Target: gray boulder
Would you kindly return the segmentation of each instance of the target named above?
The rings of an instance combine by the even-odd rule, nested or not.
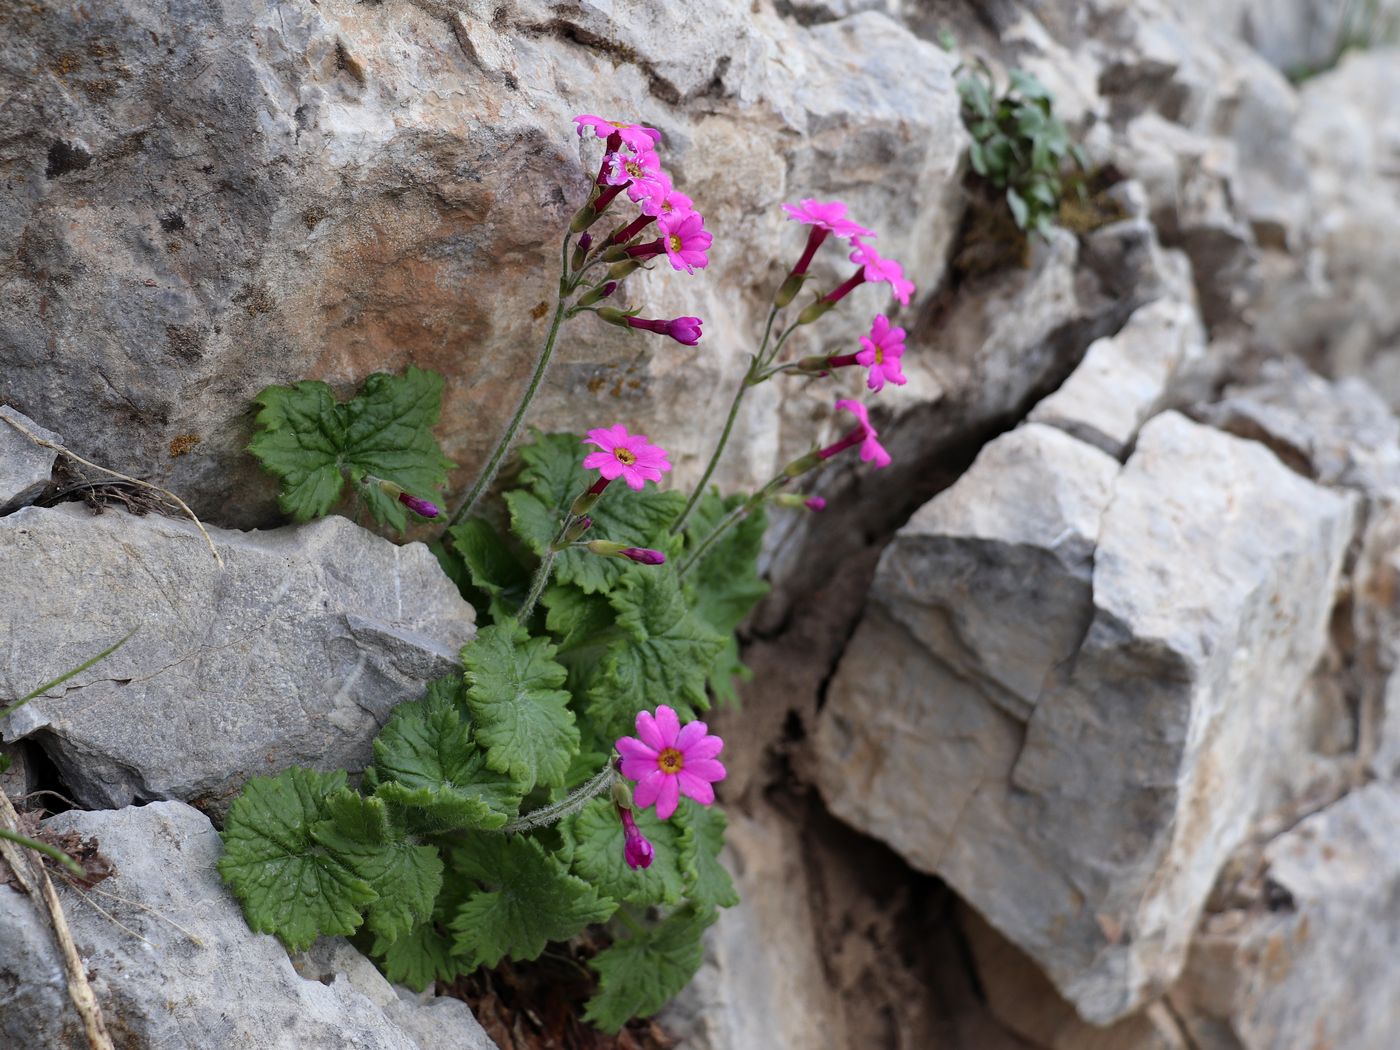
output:
[[[1396,848],[1400,818],[1400,785],[1374,782],[1299,823],[1264,847],[1261,866],[1236,891],[1232,906],[1207,916],[1192,947],[1187,971],[1171,998],[1199,1050],[1273,1050],[1277,1048],[1330,1046],[1350,1050],[1389,1050],[1400,1027],[1400,998],[1395,995],[1394,962],[1400,935],[1400,849]]]
[[[1129,1014],[1166,988],[1181,970],[1193,929],[1217,872],[1292,775],[1287,756],[1305,752],[1314,725],[1298,697],[1326,642],[1328,617],[1354,520],[1353,500],[1301,479],[1262,448],[1166,413],[1147,423],[1126,466],[1049,428],[998,438],[964,477],[912,520],[882,557],[870,608],[831,685],[817,730],[818,783],[833,813],[888,842],[918,869],[939,874],[1041,968],[1086,1021],[1105,1025]],[[1018,472],[1004,465],[1021,447],[1038,451]]]
[[[112,511],[95,517],[75,504],[50,509],[28,508],[0,520],[0,608],[14,625],[5,663],[6,692],[17,695],[83,662],[134,629],[133,638],[107,660],[21,709],[3,727],[7,739],[30,736],[49,753],[80,805],[114,808],[145,800],[177,798],[220,812],[249,775],[274,774],[294,763],[322,769],[362,769],[370,756],[370,741],[396,704],[422,694],[426,682],[455,669],[459,648],[474,632],[474,614],[423,545],[396,546],[339,517],[267,532],[210,531],[225,563],[220,569],[198,532],[186,521]]]
[[[298,974],[282,945],[269,935],[253,933],[214,868],[223,847],[206,816],[177,801],[103,812],[68,812],[47,820],[47,829],[97,838],[101,853],[115,865],[116,874],[86,892],[59,882],[59,897],[109,1030],[121,1045],[184,1047],[256,1047],[260,1050],[307,1050],[333,1047],[360,1050],[495,1050],[465,1003],[446,999],[423,1006],[401,999],[368,961],[343,943],[309,974]],[[8,886],[0,885],[0,1042],[15,1047],[79,1048],[87,1045],[67,993],[61,959],[39,909],[43,905]]]
[[[7,405],[0,404],[0,508],[24,492],[49,481],[57,452],[36,443],[5,420],[13,420],[40,438],[61,444],[62,439]]]

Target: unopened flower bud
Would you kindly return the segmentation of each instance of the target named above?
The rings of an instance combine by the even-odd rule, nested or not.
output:
[[[574,249],[570,262],[570,269],[576,271],[580,269],[586,260],[587,254],[592,244],[592,235],[585,232],[580,237]]]
[[[576,518],[565,531],[563,538],[564,543],[568,544],[577,541],[593,524],[591,517],[584,515]]]
[[[821,512],[826,508],[827,502],[823,497],[817,496],[813,496],[805,501],[805,506],[810,510],[814,512]]]
[[[590,552],[598,556],[626,558],[640,564],[655,565],[664,564],[666,559],[663,552],[651,549],[631,547],[625,544],[610,541],[594,540],[585,544]]]
[[[440,509],[430,501],[413,496],[406,492],[400,492],[397,498],[399,502],[418,515],[424,518],[431,519],[438,517],[440,513]]]
[[[649,868],[654,859],[654,848],[637,827],[631,809],[619,809],[618,813],[624,828],[624,858],[629,868],[635,870]]]
[[[576,305],[583,307],[590,306],[612,295],[618,286],[618,281],[609,281],[592,289],[580,297]]]

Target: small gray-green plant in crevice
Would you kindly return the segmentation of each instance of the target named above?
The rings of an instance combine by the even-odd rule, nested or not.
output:
[[[1052,95],[1033,75],[1020,69],[1011,71],[1007,88],[998,94],[995,76],[980,59],[973,67],[960,66],[958,83],[962,117],[972,139],[968,150],[974,173],[1002,194],[1016,224],[1022,231],[1047,236],[1065,191],[1064,169],[1071,162],[1082,170],[1086,165],[1082,150],[1070,138],[1064,123],[1055,115]]]

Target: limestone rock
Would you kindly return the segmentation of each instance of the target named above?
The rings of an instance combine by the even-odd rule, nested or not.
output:
[[[1084,1019],[1102,1025],[1122,1018],[1168,986],[1182,966],[1191,932],[1216,874],[1291,770],[1264,757],[1301,752],[1313,725],[1297,697],[1324,644],[1332,598],[1353,528],[1353,501],[1296,476],[1264,449],[1167,413],[1146,424],[1125,467],[1085,445],[1025,471],[1039,482],[1013,481],[989,458],[917,516],[883,555],[870,608],[831,685],[817,730],[818,783],[833,813],[887,841],[917,868],[941,875],[1006,937],[1034,960]],[[1080,568],[1037,578],[1023,564],[1070,562],[1076,552]]]
[[[1178,371],[1189,366],[1205,352],[1204,331],[1194,309],[1186,303],[1164,299],[1140,308],[1116,335],[1092,343],[1079,367],[1059,389],[1037,404],[1028,419],[1057,426],[1121,459],[1129,448],[1143,422],[1159,410]]]
[[[223,847],[207,817],[179,802],[166,802],[105,812],[66,812],[45,822],[52,830],[94,837],[117,873],[90,892],[89,899],[60,883],[59,897],[110,1031],[143,1046],[200,1047],[245,1046],[281,1050],[331,1046],[370,1050],[494,1050],[464,1003],[411,1006],[372,986],[363,970],[369,961],[336,958],[337,965],[349,963],[356,976],[335,972],[330,981],[298,975],[282,946],[271,936],[253,933],[214,868]],[[85,1047],[79,1020],[68,998],[60,957],[35,902],[5,885],[0,890],[0,1038],[6,1046]]]
[[[645,121],[664,132],[664,162],[717,235],[708,270],[692,278],[663,267],[629,282],[630,301],[652,316],[699,315],[707,320],[702,353],[624,333],[586,316],[572,321],[534,421],[553,430],[595,427],[599,412],[665,440],[681,479],[695,476],[712,439],[707,418],[724,410],[786,267],[801,250],[802,235],[778,208],[782,200],[840,195],[925,291],[936,286],[962,205],[955,177],[965,140],[951,73],[957,59],[874,9],[810,26],[741,0],[709,4],[702,19],[687,6],[647,0],[633,5],[335,0],[291,6],[241,0],[170,10],[154,0],[117,0],[92,13],[80,5],[5,6],[0,22],[0,163],[10,173],[0,192],[0,398],[33,415],[62,420],[75,452],[172,487],[216,524],[246,526],[275,521],[274,488],[243,452],[250,434],[249,399],[265,384],[322,377],[346,392],[375,370],[433,367],[448,378],[441,435],[465,488],[511,411],[545,333],[563,231],[598,167],[600,144],[577,137],[571,117],[586,111]],[[810,420],[790,434],[764,405],[740,423],[750,455],[727,463],[721,479],[734,484],[767,480],[785,450],[810,440]],[[864,308],[824,322],[825,339],[849,344],[869,317]],[[806,333],[792,345],[803,354],[820,348]],[[888,300],[860,290],[871,311]],[[873,5],[840,2],[833,15]]]
[[[72,503],[52,509],[28,508],[0,520],[0,607],[15,626],[5,665],[7,692],[26,682],[25,690],[83,662],[135,628],[136,634],[110,658],[12,715],[5,728],[7,738],[30,735],[47,750],[81,805],[116,808],[140,799],[177,798],[220,810],[249,775],[273,774],[295,763],[322,769],[361,769],[370,755],[370,740],[396,704],[421,694],[426,682],[455,668],[459,647],[473,635],[473,613],[423,545],[394,546],[342,518],[330,517],[304,526],[252,533],[210,530],[226,565],[218,567],[200,536],[189,522],[112,511],[95,517]]]
[[[41,438],[61,444],[60,436],[49,431],[7,405],[0,404],[0,508],[20,494],[33,487],[48,482],[57,453],[35,443],[5,420],[11,419]]]
[[[1400,827],[1400,785],[1376,782],[1354,792],[1275,839],[1264,850],[1264,873],[1254,901],[1207,917],[1192,949],[1187,972],[1171,998],[1186,1021],[1195,1046],[1205,1050],[1272,1050],[1284,1047],[1329,1046],[1354,1050],[1387,1050],[1400,1026],[1400,1001],[1394,994],[1395,945],[1400,938],[1400,857],[1395,830]]]

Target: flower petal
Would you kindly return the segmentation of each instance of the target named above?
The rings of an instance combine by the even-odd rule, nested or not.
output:
[[[662,733],[653,716],[650,712],[643,710],[636,715],[635,723],[638,735],[645,744],[657,752],[668,746]]]
[[[678,776],[660,774],[661,782],[656,801],[656,814],[659,819],[666,820],[675,812],[679,802],[679,791]]]
[[[721,737],[714,735],[709,735],[689,746],[684,752],[687,762],[692,762],[704,759],[712,759],[721,753],[724,743]]]
[[[674,746],[684,754],[688,754],[691,747],[708,734],[708,728],[705,722],[697,720],[689,723],[680,730]]]
[[[725,779],[727,775],[727,771],[722,763],[714,759],[691,760],[688,758],[682,771],[704,781],[717,781]]]
[[[679,791],[702,805],[712,805],[715,799],[713,788],[710,783],[685,769],[678,773],[676,778],[679,782]]]
[[[656,711],[655,718],[663,740],[663,748],[675,747],[680,728],[680,724],[678,716],[674,709],[666,705],[660,705]]]
[[[658,756],[658,750],[636,738],[628,736],[623,736],[616,741],[615,746],[624,759],[640,759],[655,762]]]
[[[643,758],[634,756],[623,758],[621,765],[621,772],[624,777],[631,780],[639,781],[650,772],[658,771],[657,758]]]
[[[645,808],[656,802],[665,782],[674,782],[674,777],[663,773],[658,769],[653,769],[643,776],[638,782],[633,792],[634,803],[639,808]]]

